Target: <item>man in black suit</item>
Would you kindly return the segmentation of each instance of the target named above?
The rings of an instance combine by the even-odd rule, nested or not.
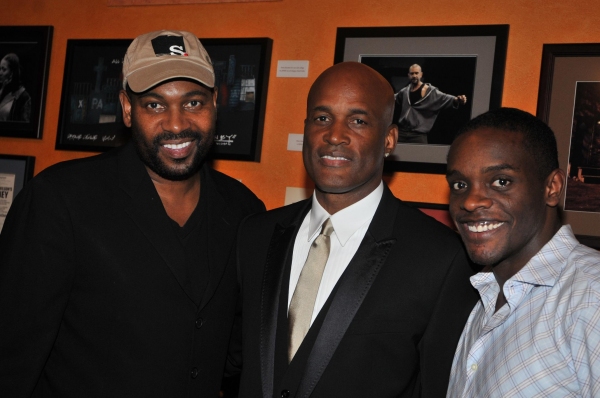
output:
[[[124,59],[124,90],[120,93],[124,122],[132,131],[132,143],[103,155],[58,164],[40,173],[19,194],[11,208],[0,236],[0,397],[218,397],[225,364],[238,293],[233,249],[238,225],[246,215],[265,209],[261,202],[241,183],[209,168],[203,161],[214,139],[217,95],[211,61],[198,39],[189,32],[163,31],[144,34],[132,42]]]
[[[250,217],[241,225],[238,237],[238,261],[243,301],[243,367],[240,392],[242,398],[301,397],[445,397],[452,359],[461,330],[478,296],[468,281],[472,272],[456,233],[396,199],[381,180],[384,158],[395,148],[398,130],[392,122],[394,99],[392,87],[379,73],[361,63],[347,62],[335,65],[319,76],[309,92],[305,124],[303,154],[305,167],[316,187],[312,198],[292,205]],[[313,278],[315,265],[321,261],[326,264],[318,277]],[[316,296],[306,299],[315,282]]]

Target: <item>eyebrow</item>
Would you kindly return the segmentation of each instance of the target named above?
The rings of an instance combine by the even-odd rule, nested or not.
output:
[[[508,170],[515,171],[519,171],[520,169],[513,166],[507,163],[503,163],[501,164],[495,165],[483,168],[482,170],[483,174],[496,171],[503,171]],[[446,177],[450,177],[455,175],[458,174],[462,174],[457,170],[451,169],[453,170],[448,170],[446,174]]]

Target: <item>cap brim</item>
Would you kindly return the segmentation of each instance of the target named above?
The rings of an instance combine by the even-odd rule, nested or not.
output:
[[[210,88],[214,87],[214,75],[212,71],[201,65],[195,64],[186,59],[183,63],[181,59],[166,59],[168,60],[139,69],[127,76],[125,80],[133,92],[143,92],[165,81],[172,79],[190,79],[195,80]]]

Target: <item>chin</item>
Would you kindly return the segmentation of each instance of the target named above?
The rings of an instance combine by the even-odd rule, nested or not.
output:
[[[502,255],[499,253],[484,247],[476,247],[472,248],[466,245],[467,252],[471,260],[477,264],[484,266],[495,266],[501,261]]]

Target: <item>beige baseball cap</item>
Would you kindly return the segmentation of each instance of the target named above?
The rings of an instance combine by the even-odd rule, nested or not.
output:
[[[195,80],[211,88],[214,87],[215,78],[211,59],[197,37],[191,32],[162,30],[147,33],[137,37],[131,44],[126,52],[123,64],[123,89],[128,84],[133,92],[142,92],[164,81],[175,78],[186,78]]]

